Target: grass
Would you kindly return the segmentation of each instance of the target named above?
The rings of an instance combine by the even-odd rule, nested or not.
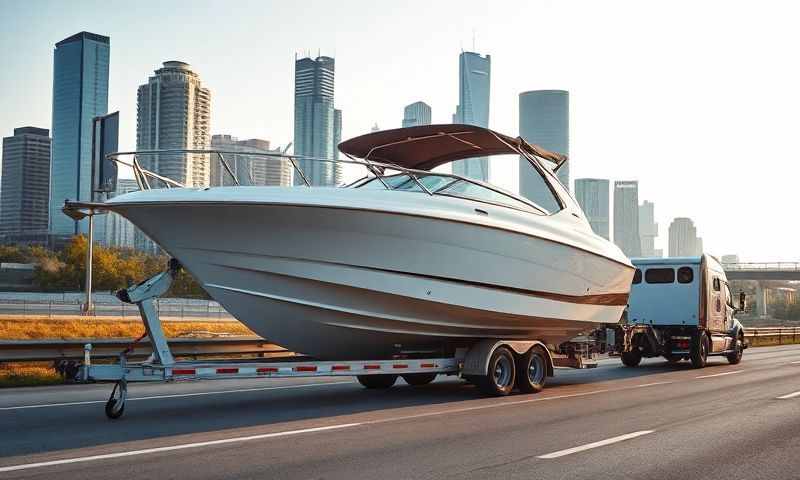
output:
[[[63,383],[63,379],[49,363],[38,363],[12,363],[0,364],[0,388],[7,387],[37,386],[59,384]]]

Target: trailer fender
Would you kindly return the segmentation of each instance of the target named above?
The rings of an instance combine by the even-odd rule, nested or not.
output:
[[[536,340],[527,341],[509,340],[484,339],[473,345],[468,351],[464,359],[463,367],[461,372],[462,376],[479,376],[486,375],[490,358],[496,349],[501,346],[505,346],[509,348],[518,355],[523,355],[533,348],[538,346],[546,353],[547,367],[547,376],[554,376],[553,360],[551,352],[543,342]]]

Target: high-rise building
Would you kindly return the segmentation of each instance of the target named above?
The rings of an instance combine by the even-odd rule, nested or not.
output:
[[[673,220],[669,227],[669,257],[696,256],[703,254],[703,245],[702,238],[697,236],[697,230],[692,220],[686,217],[678,217]]]
[[[64,214],[61,209],[65,199],[91,201],[92,148],[93,118],[108,113],[108,97],[110,42],[109,37],[82,31],[55,44],[54,55],[52,117],[52,146],[50,179],[49,232],[61,238],[88,231],[88,221],[76,221]],[[103,238],[102,225],[98,225],[97,238]]]
[[[490,55],[482,56],[478,53],[470,52],[461,52],[459,59],[459,103],[453,116],[453,123],[469,124],[488,128],[489,122],[490,98],[491,60]],[[483,181],[489,181],[489,159],[485,156],[456,161],[452,163],[453,173]]]
[[[239,140],[235,137],[230,135],[212,135],[211,149],[229,152],[241,152],[241,154],[229,154],[223,153],[223,157],[237,179],[240,185],[287,186],[291,185],[292,168],[288,160],[277,157],[270,157],[251,155],[246,154],[254,153],[280,154],[280,149],[270,149],[270,141],[258,139]],[[216,155],[212,155],[210,162],[211,177],[210,186],[229,186],[235,184]]]
[[[738,255],[739,254],[727,254],[721,256],[721,260],[720,260],[722,264],[736,264],[740,263],[740,259]]]
[[[295,64],[294,145],[294,152],[296,156],[320,159],[338,159],[337,145],[341,139],[341,111],[334,108],[335,59],[321,55],[315,59],[307,58],[296,59]],[[312,186],[335,186],[342,182],[342,169],[340,164],[298,159],[298,166]],[[295,184],[300,186],[303,182],[299,175],[295,175]]]
[[[609,188],[609,180],[605,179],[582,178],[575,181],[575,187],[576,199],[587,217],[593,231],[597,234],[606,239],[610,239],[609,232],[610,219],[609,216],[610,205]]]
[[[137,150],[192,149],[208,149],[210,145],[210,102],[211,94],[208,88],[203,87],[199,75],[191,69],[189,64],[179,61],[168,61],[149,78],[147,83],[140,86],[137,93]],[[180,154],[143,155],[139,157],[139,162],[147,169],[190,187],[199,187],[208,186],[210,179],[209,154]]]
[[[537,145],[554,152],[569,156],[569,92],[562,90],[537,90],[520,93],[519,98],[519,135],[528,142]],[[537,196],[542,194],[537,181],[538,174],[532,170],[526,159],[520,157],[519,177],[520,187],[519,191],[521,195],[537,203]],[[556,175],[561,183],[570,191],[569,161],[558,170]]]
[[[404,109],[404,117],[402,121],[402,128],[424,125],[431,125],[431,119],[432,111],[430,106],[424,102],[419,101],[408,105]]]
[[[613,221],[614,225],[614,243],[621,248],[624,254],[630,257],[641,257],[641,243],[639,231],[638,192],[638,181],[615,181],[614,186],[614,217]]]
[[[2,149],[2,175],[0,179],[0,235],[11,240],[15,237],[34,235],[46,236],[48,229],[48,221],[51,141],[48,129],[32,127],[15,128],[13,136],[3,138]]]
[[[655,240],[658,235],[658,223],[655,222],[654,209],[654,203],[646,200],[639,206],[639,230],[641,242],[641,257],[662,257],[663,253],[661,249],[655,249]]]
[[[133,224],[123,217],[113,212],[110,212],[104,216],[105,222],[106,244],[111,247],[133,248],[135,244],[135,234],[136,230]],[[137,182],[133,179],[127,179],[121,178],[117,180],[116,189],[112,197],[139,190]]]

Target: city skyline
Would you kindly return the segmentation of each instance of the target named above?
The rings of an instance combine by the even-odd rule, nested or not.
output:
[[[180,58],[196,66],[215,93],[214,131],[234,132],[244,138],[267,138],[284,145],[291,138],[291,87],[293,54],[309,47],[338,58],[337,102],[348,114],[342,138],[365,133],[376,120],[385,128],[399,127],[398,110],[421,97],[434,108],[433,123],[447,123],[457,98],[452,79],[457,75],[459,53],[477,29],[476,50],[493,55],[491,128],[515,135],[517,94],[536,88],[562,88],[571,92],[571,149],[574,177],[637,178],[643,183],[642,196],[658,202],[656,222],[666,225],[678,214],[690,214],[703,227],[705,242],[715,252],[738,252],[744,260],[790,259],[796,257],[794,246],[776,214],[764,211],[746,195],[731,196],[731,190],[767,185],[776,205],[791,202],[791,178],[796,178],[799,168],[789,162],[784,175],[776,176],[748,164],[750,157],[728,139],[749,138],[748,148],[775,159],[789,158],[797,151],[790,141],[793,122],[780,122],[800,104],[800,95],[793,93],[797,75],[791,70],[776,76],[758,98],[745,94],[753,78],[736,74],[743,60],[758,68],[775,55],[787,55],[779,28],[746,43],[736,32],[764,13],[733,6],[728,9],[729,21],[719,28],[726,47],[713,49],[718,62],[711,68],[707,66],[709,41],[695,32],[678,38],[665,32],[666,19],[690,26],[716,18],[714,8],[702,5],[687,19],[679,3],[666,10],[659,22],[647,19],[636,25],[620,25],[613,13],[632,8],[633,3],[550,5],[535,2],[513,6],[519,14],[509,19],[507,9],[476,1],[459,4],[464,13],[453,19],[452,4],[433,5],[427,18],[410,20],[406,9],[351,3],[340,8],[319,3],[313,9],[337,22],[315,22],[302,37],[291,29],[279,26],[266,35],[256,26],[266,18],[292,14],[292,6],[256,3],[243,6],[250,15],[225,17],[236,20],[237,29],[217,28],[220,12],[199,1],[189,14],[177,6],[166,7],[157,15],[137,12],[153,26],[153,33],[143,37],[130,25],[127,8],[110,11],[89,3],[69,8],[51,2],[45,7],[55,15],[34,19],[35,10],[16,8],[8,1],[0,9],[10,21],[1,38],[13,54],[0,78],[8,108],[0,116],[0,128],[6,136],[18,125],[50,125],[52,80],[52,44],[84,29],[113,37],[114,51],[126,53],[113,59],[108,109],[121,111],[120,149],[134,148],[135,100],[129,92],[152,67],[167,58]],[[519,40],[519,28],[535,16],[543,37],[562,39],[534,52],[535,62],[518,62],[531,53]],[[173,24],[188,20],[205,28],[212,41],[204,42],[169,35]],[[591,45],[560,37],[557,26],[568,18],[594,38]],[[634,69],[625,55],[608,54],[627,41],[632,31],[640,38],[637,52],[643,65]],[[398,18],[398,26],[382,26],[382,34],[363,43],[365,28],[380,14]],[[493,182],[515,192],[517,167],[492,169]],[[729,201],[723,211],[700,204],[684,191],[697,191]],[[234,78],[230,74],[247,58],[262,58],[263,66],[248,64],[251,74]],[[431,33],[423,39],[409,38],[403,20]],[[729,236],[729,226],[744,218],[754,219],[747,228]],[[694,175],[684,175],[674,162],[695,164]],[[703,73],[689,80],[682,74],[687,66]],[[585,20],[593,15],[608,20],[606,27]],[[680,153],[662,147],[678,137]],[[762,234],[766,229],[779,229],[768,237],[766,250]],[[611,74],[598,77],[590,73],[600,67]],[[410,68],[427,74],[404,75]],[[439,30],[444,18],[454,20]],[[657,247],[667,247],[662,234]],[[713,171],[715,183],[705,181]],[[243,100],[242,92],[256,93]]]

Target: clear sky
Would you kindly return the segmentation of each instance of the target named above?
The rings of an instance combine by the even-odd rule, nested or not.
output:
[[[421,99],[432,106],[434,122],[449,123],[458,98],[458,53],[464,49],[476,51],[492,55],[491,128],[516,136],[519,92],[537,89],[569,89],[571,97],[571,166],[573,176],[640,180],[640,200],[654,200],[661,233],[656,245],[666,249],[667,227],[674,216],[693,217],[708,251],[714,254],[738,253],[745,260],[800,260],[797,219],[800,170],[796,137],[800,100],[797,48],[800,43],[797,8],[791,2],[679,1],[664,2],[620,1],[311,1],[79,1],[0,0],[0,136],[11,135],[14,127],[29,125],[51,128],[52,51],[56,42],[83,29],[111,37],[110,111],[121,110],[121,149],[135,146],[136,90],[166,59],[190,62],[212,92],[212,133],[227,133],[243,138],[264,138],[282,146],[292,140],[293,92],[293,61],[296,53],[320,53],[336,57],[336,105],[343,110],[343,139],[367,132],[375,122],[382,128],[400,127],[403,106]],[[493,164],[493,181],[516,191],[517,163]]]

